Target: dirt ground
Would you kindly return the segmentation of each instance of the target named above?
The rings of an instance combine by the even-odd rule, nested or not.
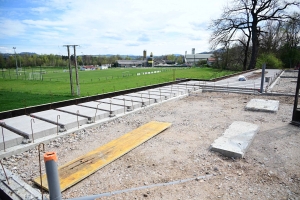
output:
[[[142,110],[100,125],[98,127],[65,137],[46,145],[46,151],[57,151],[59,166],[76,158],[152,120],[172,123],[171,127],[85,179],[62,193],[63,198],[71,198],[96,194],[179,180],[208,175],[212,175],[205,179],[198,179],[172,185],[160,186],[117,194],[100,199],[250,199],[300,199],[300,128],[289,124],[291,120],[294,99],[290,97],[272,97],[236,94],[199,92],[184,98],[177,99]],[[242,159],[227,158],[218,153],[210,151],[209,147],[229,126],[233,121],[244,121],[259,125],[260,129],[244,158]],[[4,165],[14,172],[19,174],[24,180],[33,185],[31,179],[36,177],[39,173],[37,150],[31,150],[4,160]],[[279,111],[275,113],[244,111],[245,106],[252,98],[280,100]]]

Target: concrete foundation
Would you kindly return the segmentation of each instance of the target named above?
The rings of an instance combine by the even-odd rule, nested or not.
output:
[[[104,118],[109,117],[109,112],[100,110],[99,109],[96,113],[96,109],[86,107],[75,105],[70,105],[72,106],[68,106],[55,109],[64,112],[66,112],[72,114],[77,115],[77,111],[79,111],[79,116],[84,117],[88,119],[88,123],[92,123],[93,122]],[[96,120],[95,117],[95,113],[96,115]]]
[[[33,129],[33,135],[34,139],[36,139],[47,136],[53,134],[57,133],[57,126],[47,122],[34,118],[34,122],[32,122],[32,129],[31,128],[31,121],[32,117],[25,115],[24,115],[16,117],[10,118],[3,120],[5,123],[5,125],[9,130],[14,132],[28,139],[32,139],[32,131]]]
[[[60,127],[60,131],[68,130],[76,127],[80,126],[84,124],[87,124],[88,120],[87,118],[75,115],[51,109],[51,110],[44,111],[31,114],[36,118],[38,118],[40,119],[56,125],[58,120],[58,124]],[[57,130],[54,131],[57,132]],[[59,114],[59,119],[58,117]],[[78,117],[78,122],[77,120]]]
[[[103,99],[97,100],[97,102],[110,103],[110,102],[115,105],[124,106],[124,103],[127,111],[131,111],[135,109],[140,108],[142,107],[142,103],[132,101],[115,99],[111,98],[111,99],[109,98],[105,98],[107,99]]]
[[[255,111],[270,112],[277,112],[279,107],[279,101],[272,100],[256,99],[251,99],[250,102],[248,102],[245,108],[245,110]]]
[[[149,91],[158,92],[160,94],[166,94],[172,96],[170,97],[175,97],[179,95],[181,95],[183,94],[179,91],[169,89],[163,88],[154,88],[156,89],[152,89]]]
[[[21,136],[7,129],[3,128],[4,141],[3,142],[2,131],[2,127],[0,127],[1,136],[0,143],[0,150],[4,150],[4,146],[5,144],[5,149],[21,144],[24,138]]]
[[[175,91],[179,93],[179,95],[182,95],[188,93],[188,90],[186,89],[181,88],[178,86],[174,87],[176,86],[165,86],[160,88],[163,89],[170,91]]]
[[[104,103],[95,101],[92,101],[90,102],[83,103],[78,105],[83,106],[96,109],[102,110],[108,112],[110,117],[114,116],[118,114],[124,113],[124,108],[126,112],[126,108],[123,107],[125,106],[121,106],[108,103]]]
[[[241,121],[235,121],[230,125],[228,129],[226,129],[222,136],[217,139],[211,144],[210,148],[213,152],[214,151],[218,152],[228,157],[233,157],[242,158],[246,152],[256,134],[259,130],[259,126],[255,124],[250,123]]]

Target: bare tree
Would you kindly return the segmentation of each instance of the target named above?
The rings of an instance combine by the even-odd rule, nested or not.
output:
[[[212,47],[216,47],[220,44],[235,41],[237,40],[238,34],[242,32],[248,39],[246,45],[246,52],[250,45],[250,37],[252,42],[251,57],[248,69],[252,69],[255,68],[257,58],[258,54],[259,44],[259,35],[263,32],[261,26],[264,26],[265,23],[269,21],[284,21],[291,18],[289,14],[285,12],[287,8],[294,6],[300,7],[300,2],[296,0],[236,0],[231,3],[231,7],[226,7],[223,12],[220,19],[214,20],[210,28],[214,30],[211,39]],[[245,53],[244,64],[246,59],[247,54]]]

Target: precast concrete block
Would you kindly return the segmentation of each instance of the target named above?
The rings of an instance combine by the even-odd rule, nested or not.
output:
[[[161,88],[154,88],[156,89],[152,89],[149,91],[157,92],[161,95],[166,94],[172,96],[169,98],[175,97],[182,94],[182,92],[176,90]]]
[[[213,152],[214,151],[218,152],[228,157],[230,157],[243,158],[246,152],[258,131],[259,131],[259,126],[255,124],[250,123],[241,121],[235,121],[230,125],[228,129],[226,129],[222,136],[218,138],[211,144],[210,148]]]
[[[160,99],[162,98],[159,96],[153,96],[153,95],[149,97],[149,94],[141,93],[129,93],[124,96],[139,97],[143,98],[144,101],[148,102],[148,105],[156,103],[161,101]]]
[[[57,126],[51,123],[35,118],[37,117],[32,117],[26,115],[10,118],[3,120],[7,129],[16,133],[27,139],[32,139],[32,131],[34,139],[42,138],[43,137],[54,134],[57,132]],[[31,125],[32,123],[32,127],[31,129]]]
[[[245,108],[245,110],[254,111],[271,112],[277,112],[279,107],[279,101],[275,100],[271,100],[257,99],[251,99],[250,102],[248,102]]]
[[[97,100],[97,102],[109,103],[107,104],[111,103],[115,105],[123,106],[125,105],[127,111],[131,111],[135,109],[140,108],[142,107],[142,103],[137,102],[133,101],[125,100],[124,98],[124,100],[109,98],[106,98],[104,99]]]
[[[129,96],[123,95],[119,95],[121,96],[116,96],[112,98],[115,99],[123,100],[124,99],[129,101],[133,100],[131,101],[142,103],[142,107],[150,104],[149,103],[146,99],[145,99],[141,97]]]
[[[51,110],[44,111],[31,114],[34,117],[53,124],[57,125],[57,121],[61,129],[59,130],[61,131],[68,130],[82,125],[87,124],[88,120],[88,119],[84,117],[78,116],[76,114],[72,114],[56,110],[51,109]]]
[[[150,92],[150,95],[154,95],[162,97],[162,100],[166,100],[172,97],[173,97],[171,93],[166,93],[160,92],[156,90],[147,90],[138,92],[139,93],[148,94],[148,96]]]
[[[22,142],[24,138],[21,136],[5,128],[1,127],[0,128],[1,134],[3,129],[3,135],[0,140],[0,150],[4,150],[4,145],[5,147],[5,149],[16,146],[22,143]]]
[[[69,114],[77,115],[77,111],[79,116],[84,117],[88,119],[88,123],[91,123],[98,120],[109,117],[109,113],[108,111],[98,110],[95,108],[90,108],[82,106],[75,105],[71,105],[71,106],[62,107],[55,109],[64,112],[71,113]]]
[[[115,104],[106,103],[95,101],[90,101],[92,102],[88,102],[79,104],[81,106],[83,106],[96,109],[102,110],[108,112],[109,112],[109,117],[112,117],[118,114],[124,113],[124,108],[126,112],[126,108],[123,107],[125,106],[113,105]]]

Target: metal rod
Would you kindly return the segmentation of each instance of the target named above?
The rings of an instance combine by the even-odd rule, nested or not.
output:
[[[132,106],[132,110],[134,110],[133,104],[133,100],[131,99]]]
[[[77,118],[78,130],[79,128],[79,120],[78,119],[79,111],[78,109],[76,115],[77,113]]]
[[[34,118],[31,118],[31,124],[32,138],[34,144],[34,142],[33,129],[32,122],[34,122],[35,124]]]
[[[2,163],[0,159],[0,163],[4,172],[8,185],[9,185],[9,181],[6,173]]]
[[[41,161],[41,155],[40,157],[41,145],[43,147],[43,151],[42,149],[43,153],[45,151],[45,147],[44,143],[40,143],[38,146],[39,156],[39,165],[40,179],[40,185],[41,185],[40,189],[42,196],[42,200],[43,200],[43,189],[42,184],[43,186],[42,181],[42,176]]]
[[[125,98],[123,98],[124,106],[124,115],[126,111],[125,102]]]
[[[58,125],[59,127],[58,120],[59,118],[60,120],[60,115],[57,115],[57,136],[59,131]]]
[[[100,104],[97,104],[97,108],[95,113],[94,122],[95,124],[96,120],[96,115],[98,110],[98,106],[102,103],[98,103]]]

